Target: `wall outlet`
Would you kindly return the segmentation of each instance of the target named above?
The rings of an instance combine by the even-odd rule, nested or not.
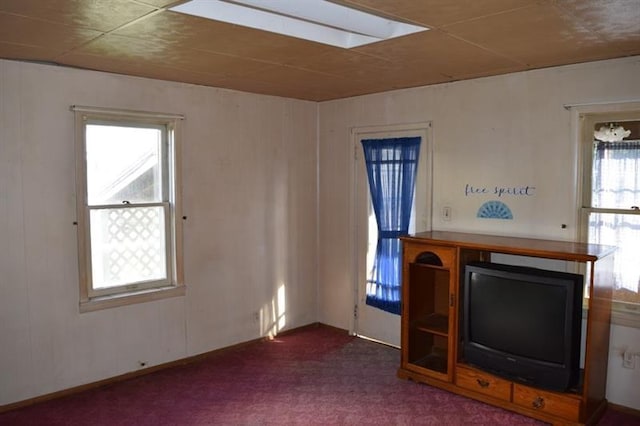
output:
[[[633,369],[635,368],[635,358],[636,354],[630,351],[626,350],[623,354],[623,366],[624,368]]]

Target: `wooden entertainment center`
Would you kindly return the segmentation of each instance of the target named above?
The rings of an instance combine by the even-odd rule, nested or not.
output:
[[[403,280],[401,333],[401,365],[398,371],[398,377],[424,383],[554,424],[594,424],[604,412],[607,402],[605,397],[609,344],[613,261],[615,249],[611,247],[571,242],[434,231],[403,237]],[[493,253],[575,262],[585,267],[585,294],[589,294],[584,351],[584,366],[578,388],[565,392],[557,392],[534,388],[496,376],[467,364],[463,358],[461,322],[463,295],[461,279],[466,263],[473,261],[490,261]]]

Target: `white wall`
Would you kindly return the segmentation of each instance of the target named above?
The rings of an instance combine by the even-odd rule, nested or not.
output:
[[[350,144],[350,129],[355,127],[431,121],[433,133],[433,229],[572,240],[577,236],[577,145],[574,134],[571,111],[564,108],[563,104],[613,102],[640,99],[640,56],[622,59],[552,68],[371,95],[321,103],[320,108],[320,246],[319,252],[320,292],[320,322],[349,329],[353,303],[353,236],[351,218],[353,149]],[[623,370],[613,348],[640,342],[640,329],[630,329],[623,333],[615,325],[612,330],[612,354],[609,371],[608,399],[616,403],[640,410],[640,382],[636,370]],[[476,214],[482,203],[491,200],[504,201],[515,215],[513,220],[477,219]],[[494,187],[527,187],[536,187],[526,195],[496,197]],[[466,184],[488,190],[486,194],[465,194]],[[444,206],[451,207],[452,221],[443,221],[440,214]]]
[[[317,321],[317,103],[107,74],[0,60],[0,406],[139,369],[138,360],[152,366],[256,338],[272,330],[274,315],[285,314],[286,329]],[[82,314],[78,313],[78,289],[75,214],[74,140],[73,113],[68,109],[72,104],[185,114],[183,146],[184,213],[188,216],[184,231],[186,296]],[[256,312],[262,317],[260,321],[253,320]]]

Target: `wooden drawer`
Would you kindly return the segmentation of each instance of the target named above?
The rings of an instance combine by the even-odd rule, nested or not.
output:
[[[510,401],[512,392],[512,382],[499,378],[487,373],[463,366],[456,366],[455,379],[457,386],[506,401]]]
[[[514,385],[513,402],[520,406],[553,415],[558,416],[571,421],[579,422],[581,400],[577,395],[561,394],[535,389],[516,383]]]

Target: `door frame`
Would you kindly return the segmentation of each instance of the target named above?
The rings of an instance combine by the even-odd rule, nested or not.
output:
[[[358,198],[358,161],[364,161],[358,158],[363,155],[360,140],[364,138],[386,138],[401,137],[400,133],[411,133],[415,136],[421,136],[421,143],[419,163],[416,179],[416,188],[414,196],[414,205],[416,205],[415,226],[419,232],[432,230],[433,206],[433,158],[432,125],[430,121],[423,122],[357,127],[350,128],[350,140],[353,156],[350,165],[350,172],[352,196],[350,197],[351,263],[354,309],[351,316],[349,332],[353,335],[359,335],[358,311],[361,296],[359,279],[360,275],[358,260],[358,252],[363,249],[359,243],[358,208],[357,202]]]

